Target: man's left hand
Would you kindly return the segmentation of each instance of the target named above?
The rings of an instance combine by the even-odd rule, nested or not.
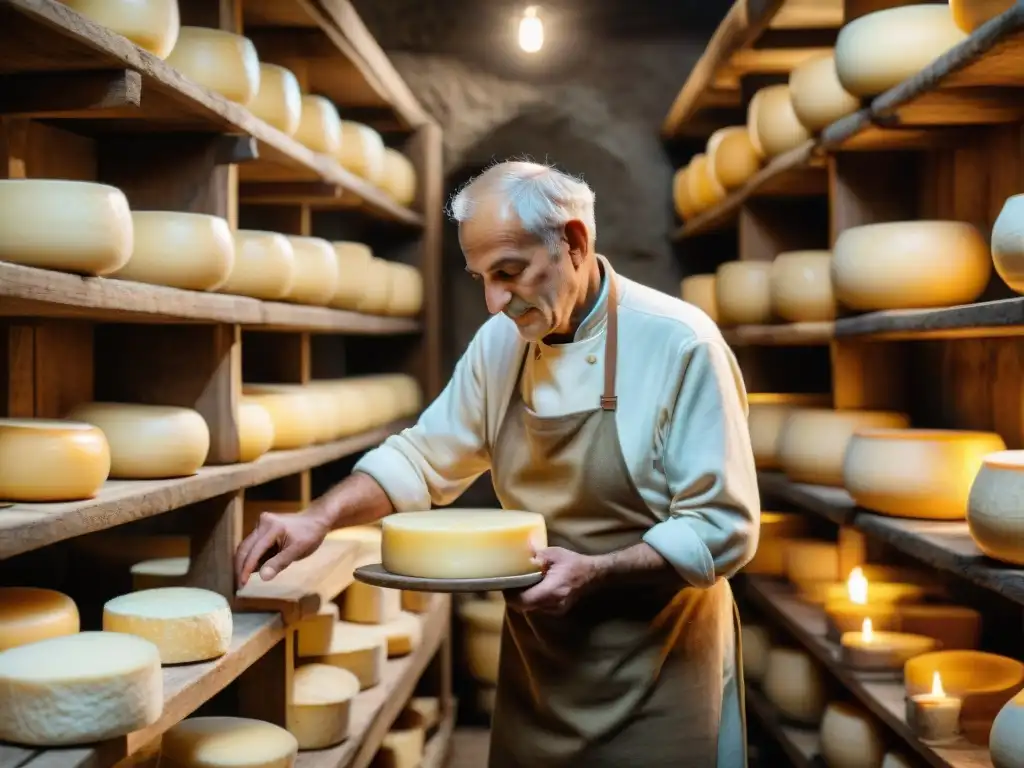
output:
[[[523,611],[537,611],[553,614],[562,614],[569,610],[576,602],[597,580],[599,573],[596,559],[559,547],[549,547],[535,553],[535,558],[544,573],[543,581],[522,591],[505,591],[506,606]]]

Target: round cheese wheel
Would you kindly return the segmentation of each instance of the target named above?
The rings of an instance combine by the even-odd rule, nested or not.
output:
[[[402,590],[401,595],[401,605],[403,611],[420,614],[427,613],[432,610],[434,593]]]
[[[860,429],[853,434],[846,449],[843,470],[844,486],[860,507],[891,516],[940,520],[963,520],[966,516],[968,498],[972,484],[987,454],[1007,449],[1003,440],[997,433],[958,430],[900,429]]]
[[[381,135],[369,126],[349,120],[341,120],[341,146],[338,155],[338,160],[343,167],[360,177],[374,184],[378,184],[385,172],[385,147]]]
[[[999,711],[993,721],[988,745],[993,768],[1024,768],[1024,691],[1010,699]]]
[[[160,764],[173,768],[223,768],[227,764],[233,768],[290,768],[294,765],[298,751],[298,739],[287,730],[266,721],[238,717],[211,716],[207,717],[190,717],[179,722],[162,735]]]
[[[384,166],[382,175],[380,176],[379,185],[385,193],[391,197],[398,204],[404,206],[410,206],[415,200],[417,189],[417,176],[415,168],[409,159],[399,151],[389,147],[384,148]]]
[[[154,724],[163,712],[163,678],[158,648],[147,640],[127,634],[91,631],[46,639],[0,652],[0,739],[17,744],[45,747],[80,745],[121,736]]]
[[[180,23],[178,0],[62,0],[63,3],[89,19],[122,35],[140,47],[161,59],[165,59],[174,47],[179,35]]]
[[[712,273],[702,275],[694,275],[683,279],[680,284],[680,295],[682,300],[699,308],[714,322],[718,323],[718,316],[716,286],[716,276]]]
[[[845,90],[839,80],[833,53],[807,60],[792,70],[788,83],[794,111],[801,124],[811,133],[817,133],[840,118],[857,111],[860,107],[860,99]]]
[[[339,241],[333,243],[339,266],[339,275],[338,286],[330,302],[331,307],[352,310],[356,309],[363,295],[367,278],[367,266],[373,258],[373,251],[364,243],[349,241]]]
[[[206,460],[210,445],[210,433],[206,422],[200,414],[189,408],[169,406],[105,402],[93,402],[79,405],[68,414],[68,418],[93,424],[102,430],[110,446],[111,462],[110,477],[120,479],[159,479],[194,475]]]
[[[765,695],[783,715],[803,724],[818,725],[826,706],[826,687],[818,664],[805,651],[775,646],[769,651],[767,665],[762,683]]]
[[[462,603],[458,608],[459,617],[471,628],[484,633],[500,633],[504,624],[505,612],[505,604],[503,600],[473,598]]]
[[[812,538],[791,540],[786,549],[786,579],[799,586],[805,584],[826,583],[830,586],[840,578],[839,567],[839,551],[836,543]]]
[[[362,287],[362,294],[356,306],[357,311],[368,314],[377,315],[384,314],[387,310],[389,302],[391,286],[389,261],[374,256],[364,267],[365,272]]]
[[[398,619],[402,612],[400,590],[371,585],[355,580],[343,593],[340,616],[343,621],[366,624],[384,624]]]
[[[22,419],[0,419],[0,500],[36,503],[71,501],[95,498],[109,476],[111,465],[110,446],[102,430],[91,424],[66,420]]]
[[[274,423],[267,409],[255,402],[240,402],[238,407],[237,418],[240,448],[238,462],[243,463],[252,462],[271,450],[274,442]]]
[[[295,139],[313,151],[333,156],[337,155],[341,150],[342,140],[342,130],[340,117],[334,104],[323,96],[304,94],[302,98],[302,108],[298,127],[293,135]]]
[[[162,664],[172,664],[204,661],[223,656],[229,649],[232,640],[233,622],[231,609],[226,599],[218,593],[203,589],[188,587],[167,587],[130,592],[107,601],[103,610],[103,631],[124,633],[145,638],[158,647]]]
[[[306,401],[308,410],[317,416],[314,424],[313,443],[328,442],[338,438],[340,429],[339,422],[343,417],[338,399],[334,393],[323,389],[297,384],[259,384],[245,383],[243,387],[243,395],[280,394],[297,398]]]
[[[501,633],[483,631],[470,627],[464,634],[464,639],[467,665],[470,673],[475,680],[486,685],[497,685],[500,661]]]
[[[692,158],[688,167],[686,176],[689,199],[698,212],[704,211],[722,202],[727,195],[727,190],[716,177],[705,153],[699,153]]]
[[[335,529],[328,533],[326,538],[352,542],[358,545],[357,561],[361,564],[370,563],[379,563],[381,559],[381,551],[382,531],[377,525],[358,525]]]
[[[546,524],[542,515],[530,512],[506,510],[462,509],[454,510],[437,509],[393,514],[382,519],[382,566],[392,573],[417,577],[441,579],[509,576],[536,572],[539,568],[533,561],[533,553],[547,546]]]
[[[788,84],[779,84],[760,89],[752,100],[748,110],[748,127],[751,131],[751,139],[753,146],[769,159],[796,148],[811,139],[811,135],[806,127],[799,120],[795,111]]]
[[[750,393],[748,397],[748,421],[751,444],[757,470],[774,470],[779,468],[778,441],[782,427],[791,410],[799,407],[828,408],[833,400],[830,394],[802,393]]]
[[[219,288],[221,292],[267,300],[279,300],[287,296],[293,285],[295,274],[295,259],[293,247],[288,238],[279,233],[249,230],[235,230],[233,234],[235,257],[233,267],[227,279]]]
[[[241,403],[249,402],[265,408],[273,423],[274,436],[271,450],[288,450],[309,446],[317,440],[320,433],[321,426],[314,408],[315,401],[284,392],[261,392],[242,396]]]
[[[866,428],[906,428],[910,426],[909,417],[904,413],[866,410],[807,409],[791,410],[782,428],[778,443],[778,456],[783,470],[789,479],[795,482],[843,487],[844,458],[850,439],[856,430]]]
[[[744,679],[757,682],[762,680],[767,668],[768,655],[771,648],[770,635],[766,628],[758,625],[744,624],[741,627],[742,658]]]
[[[712,176],[727,190],[737,189],[747,182],[759,169],[761,164],[761,156],[751,141],[746,126],[734,126],[720,129],[711,134],[706,147],[706,155]]]
[[[832,321],[836,315],[836,307],[831,278],[831,253],[826,250],[807,250],[780,253],[772,263],[770,279],[771,301],[773,312],[783,319],[792,322]]]
[[[922,3],[889,8],[866,14],[845,24],[839,31],[834,50],[838,79],[846,91],[858,97],[868,97],[878,95],[916,74],[948,50],[964,40],[967,34],[955,24],[948,3]]]
[[[387,654],[389,658],[401,657],[413,652],[419,644],[422,636],[422,624],[416,615],[403,611],[394,620],[376,625],[370,625],[385,637],[387,645]]]
[[[1024,226],[1021,221],[1024,216],[1024,193],[1007,197],[993,226],[991,237],[991,253],[996,272],[1009,288],[1019,294],[1024,293]]]
[[[133,238],[132,216],[126,196],[116,187],[88,182],[41,179],[0,179],[0,260],[45,269],[59,270],[88,275],[104,275],[112,273],[127,263],[132,254]]]
[[[302,93],[298,81],[293,72],[286,68],[275,64],[260,63],[259,89],[256,95],[248,105],[249,110],[257,117],[289,136],[293,136],[298,129],[302,112]]]
[[[390,283],[388,293],[387,314],[402,317],[410,317],[418,315],[423,305],[423,281],[420,271],[411,265],[391,261],[388,265]]]
[[[319,657],[319,661],[348,671],[355,675],[359,682],[361,691],[379,685],[388,659],[388,639],[376,625],[363,625],[339,621],[335,623],[328,650]]]
[[[1015,4],[1015,0],[948,0],[954,23],[962,30],[967,33],[971,33],[991,19],[1009,10]]]
[[[802,515],[762,511],[760,515],[760,529],[758,545],[754,556],[742,569],[745,574],[766,575],[782,577],[786,574],[786,554],[790,541],[804,533],[807,528],[807,520]]]
[[[134,563],[130,569],[133,591],[138,591],[183,585],[190,568],[190,558],[186,556],[176,556],[144,560]]]
[[[31,587],[12,587],[0,587],[0,652],[49,638],[75,634],[80,631],[80,616],[76,605],[70,597],[54,590]]]
[[[294,672],[292,683],[292,694],[287,716],[288,730],[296,737],[299,750],[325,749],[340,743],[349,737],[352,701],[359,692],[360,684],[358,678],[347,670],[324,664],[313,663],[300,666]]]
[[[224,218],[204,214],[158,211],[132,211],[134,244],[130,261],[110,276],[120,279],[199,291],[215,290],[227,280],[233,268],[235,248],[229,224]]]
[[[336,254],[330,243],[320,238],[312,237],[288,236],[294,252],[294,279],[286,298],[293,302],[325,306],[337,290],[339,279],[339,269]]]
[[[772,263],[765,261],[732,261],[723,263],[717,268],[715,285],[719,322],[723,327],[747,324],[766,324],[772,322],[771,279]]]
[[[335,425],[337,438],[358,434],[376,426],[373,400],[357,382],[343,381],[311,382],[309,386],[315,388],[321,388],[330,393],[334,401],[332,411],[337,420]]]
[[[837,299],[851,309],[867,311],[943,307],[972,302],[983,292],[991,276],[992,262],[987,244],[976,227],[966,222],[950,221],[902,221],[859,226],[843,230],[834,243],[832,266],[832,283]]]
[[[829,768],[879,768],[884,756],[886,744],[883,733],[873,716],[860,706],[847,702],[830,702],[822,718],[820,732],[821,754]]]
[[[165,60],[189,78],[230,100],[246,106],[254,99],[260,88],[260,70],[257,52],[251,40],[238,34],[218,29],[182,25],[176,44]]]
[[[700,209],[690,195],[688,175],[689,165],[677,170],[673,177],[673,201],[676,213],[680,219],[685,221],[698,214]]]
[[[972,539],[984,554],[996,560],[1016,565],[1024,565],[1024,509],[1019,502],[1024,490],[1024,451],[1019,450],[999,451],[985,456],[969,492],[966,517]]]

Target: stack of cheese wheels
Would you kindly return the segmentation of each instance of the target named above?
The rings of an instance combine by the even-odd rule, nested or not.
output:
[[[192,26],[181,26],[175,45],[165,61],[194,81],[243,106],[248,105],[256,96],[260,88],[260,64],[256,50],[251,40],[238,34],[218,29]]]
[[[1003,439],[997,433],[959,430],[894,429],[858,429],[850,439],[844,458],[843,484],[858,506],[890,516],[942,520],[963,520],[966,516],[970,490],[986,455],[1006,449]]]
[[[293,136],[298,141],[313,151],[336,157],[341,150],[343,140],[341,119],[334,104],[323,96],[304,94],[301,100],[301,112],[299,124]]]
[[[297,629],[297,655],[302,660],[330,665],[350,672],[358,679],[360,690],[372,688],[381,682],[388,655],[388,640],[379,627],[340,621],[337,603],[323,603],[317,614],[300,622]]]
[[[466,656],[466,665],[473,678],[484,687],[493,687],[497,685],[499,668],[501,636],[504,622],[505,606],[504,601],[484,598],[470,598],[459,603],[458,612],[464,628],[464,645]]]
[[[298,129],[302,113],[302,92],[297,78],[291,70],[277,64],[259,63],[259,86],[257,94],[248,105],[249,110],[257,117],[289,136],[293,136]]]
[[[226,281],[217,288],[221,292],[267,300],[280,300],[288,296],[294,283],[296,270],[294,250],[291,241],[281,233],[247,230],[237,230],[233,233],[234,249],[234,265]]]
[[[420,644],[422,629],[418,616],[402,609],[401,591],[395,589],[380,587],[355,581],[339,597],[341,620],[336,626],[334,632],[344,634],[352,627],[366,627],[385,640],[388,657],[400,657],[410,653]]]
[[[295,671],[292,680],[292,693],[287,712],[287,729],[296,738],[299,750],[313,750],[329,748],[346,740],[350,735],[352,702],[360,690],[360,680],[350,671],[333,665],[318,663],[300,665]]]
[[[163,680],[159,650],[152,642],[129,634],[91,631],[46,638],[0,652],[0,740],[27,746],[52,747],[78,745],[119,737],[154,724],[162,714],[164,701]]]
[[[962,30],[968,33],[972,32],[994,17],[1007,11],[1015,5],[1015,0],[950,0],[950,8],[954,23]]]
[[[805,725],[814,726],[820,722],[826,706],[826,686],[817,662],[804,650],[782,647],[773,647],[769,652],[762,685],[766,697],[787,718]]]
[[[130,569],[133,591],[140,591],[168,587],[183,586],[190,569],[190,556],[174,556],[142,560],[134,563]]]
[[[821,754],[829,768],[879,768],[886,750],[886,740],[882,729],[875,718],[860,705],[847,702],[830,702],[827,707],[821,721],[820,734]]]
[[[742,186],[760,169],[761,157],[753,143],[746,126],[734,126],[720,129],[711,134],[706,147],[707,162],[710,173],[726,191],[732,191]]]
[[[842,487],[844,460],[849,441],[856,430],[866,428],[907,428],[910,424],[909,416],[898,412],[863,410],[797,409],[790,412],[783,425],[778,442],[778,455],[781,467],[789,479],[795,482]]]
[[[421,310],[423,302],[423,280],[420,271],[415,267],[402,263],[388,262],[389,280],[389,287],[385,313],[394,316],[409,317],[417,315]]]
[[[47,179],[0,179],[0,260],[33,267],[90,275],[107,275],[123,267],[131,257],[134,237],[131,212],[126,196],[116,187],[88,182]]]
[[[831,279],[831,253],[826,250],[803,250],[781,253],[772,261],[770,277],[771,307],[775,314],[782,319],[792,322],[832,321],[836,314],[836,306]]]
[[[803,535],[808,527],[808,519],[798,514],[792,514],[762,511],[760,517],[760,530],[758,547],[754,556],[742,570],[746,574],[766,575],[782,577],[786,574],[786,551],[791,541]]]
[[[108,402],[92,402],[78,405],[67,414],[67,418],[92,424],[102,430],[110,447],[110,477],[117,479],[159,479],[194,475],[205,462],[210,448],[210,433],[206,422],[196,410],[182,407]]]
[[[384,151],[383,172],[379,178],[379,185],[384,192],[398,204],[404,206],[410,206],[415,201],[417,188],[417,174],[412,162],[404,155],[394,148],[386,147]]]
[[[0,418],[0,498],[17,502],[63,502],[94,498],[99,492],[111,471],[111,451],[107,438],[101,429],[84,421]]]
[[[683,279],[680,284],[680,296],[683,300],[701,309],[712,321],[717,323],[719,319],[717,304],[716,285],[716,274],[704,274],[702,275],[694,275]]]
[[[719,323],[723,327],[750,324],[769,324],[772,320],[771,278],[772,264],[766,261],[730,261],[722,264],[717,268],[715,284]]]
[[[811,134],[798,118],[794,108],[789,86],[785,84],[766,86],[755,93],[748,106],[747,125],[750,140],[755,149],[762,157],[770,159],[800,146],[811,139]]]
[[[327,305],[337,290],[340,276],[338,262],[335,251],[330,242],[321,238],[298,236],[288,236],[294,255],[294,277],[290,289],[284,298],[288,301],[322,306]]]
[[[997,273],[1010,289],[1019,294],[1024,293],[1024,227],[1021,220],[1024,215],[1024,193],[1007,198],[993,226],[990,243],[993,262]]]
[[[833,247],[832,282],[837,299],[851,309],[868,311],[944,307],[974,301],[984,290],[990,278],[992,266],[988,245],[977,228],[970,223],[954,221],[902,221],[867,225],[849,228],[840,233]]]
[[[379,315],[385,314],[388,308],[391,285],[390,261],[377,257],[371,257],[362,267],[365,271],[362,287],[362,291],[355,308],[358,311],[366,314]]]
[[[0,587],[0,652],[50,638],[76,634],[80,629],[80,616],[76,605],[70,597],[54,590],[32,587]]]
[[[717,205],[723,201],[728,193],[726,189],[718,179],[705,153],[699,153],[691,158],[686,171],[687,191],[687,199],[696,214],[703,212]]]
[[[385,173],[385,148],[381,135],[374,129],[364,124],[348,120],[341,120],[341,144],[337,159],[342,166],[356,175],[373,184],[379,184]]]
[[[996,560],[1016,565],[1024,565],[1024,507],[1018,502],[1024,492],[1024,450],[1010,450],[992,453],[983,457],[981,467],[974,480],[969,493],[966,517],[971,537],[983,553]]]
[[[358,308],[364,292],[367,281],[370,277],[367,267],[373,258],[373,253],[369,246],[363,243],[351,241],[335,241],[333,245],[339,267],[339,278],[337,288],[330,301],[330,306],[341,309],[354,310]]]
[[[337,399],[328,390],[299,384],[259,384],[245,383],[243,387],[243,396],[248,397],[272,395],[282,395],[305,403],[305,409],[317,417],[310,425],[313,431],[309,436],[311,443],[318,444],[329,442],[336,439],[345,430],[341,421],[343,414],[340,409]],[[266,407],[267,412],[272,414],[271,407]],[[271,415],[272,422],[275,416]]]
[[[275,385],[265,386],[248,384],[243,386],[242,404],[256,404],[263,408],[268,414],[273,425],[273,434],[272,450],[288,450],[305,447],[314,444],[323,432],[325,419],[316,409],[317,399],[306,397],[302,387],[298,385]]]
[[[421,714],[407,707],[400,713],[383,739],[372,764],[381,768],[403,768],[422,765],[426,736],[426,724]]]
[[[748,422],[751,444],[757,470],[779,470],[778,443],[783,423],[794,408],[826,408],[831,405],[832,399],[831,394],[805,393],[750,393],[748,397]]]
[[[839,32],[835,47],[835,58],[838,78],[845,91],[858,97],[875,96],[910,78],[967,37],[967,33],[957,26],[947,3],[936,4],[922,3],[884,9],[866,14],[845,24]]]
[[[860,99],[845,90],[839,80],[836,68],[835,56],[830,53],[810,59],[793,69],[790,74],[788,84],[794,112],[802,125],[809,133],[818,133],[832,123],[846,115],[856,112],[860,107]]]
[[[744,622],[741,628],[741,638],[743,671],[745,679],[757,682],[762,681],[767,668],[768,655],[771,647],[770,635],[769,630],[765,627]]]
[[[381,425],[413,415],[420,410],[422,402],[422,391],[414,377],[402,374],[375,374],[371,375],[351,377],[341,380],[357,387],[367,401],[367,406],[374,417],[374,425]]]
[[[174,47],[179,35],[180,23],[178,0],[88,0],[62,0],[63,3],[96,23],[111,29],[160,59],[165,59]]]
[[[164,733],[161,740],[159,764],[181,768],[220,768],[227,760],[233,768],[267,768],[271,766],[294,766],[299,747],[297,739],[285,728],[261,720],[237,717],[210,716],[206,717],[190,717],[179,722]]]
[[[234,242],[228,222],[223,218],[204,214],[160,211],[132,211],[134,242],[131,258],[125,265],[110,275],[120,279],[199,291],[215,290],[227,281],[234,266],[235,253]]]
[[[245,463],[254,461],[272,449],[275,440],[274,423],[268,410],[257,403],[249,401],[239,403],[237,410],[237,428],[239,436],[239,447],[238,462]]]

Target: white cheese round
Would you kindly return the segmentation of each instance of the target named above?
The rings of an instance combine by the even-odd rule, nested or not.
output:
[[[397,618],[391,621],[377,625],[370,625],[385,637],[387,644],[387,654],[389,658],[401,657],[413,652],[419,644],[422,637],[422,625],[420,620],[416,615],[403,611]]]
[[[235,256],[233,267],[227,279],[219,288],[221,292],[267,300],[280,300],[287,296],[291,289],[295,278],[295,257],[292,245],[287,237],[279,233],[250,230],[236,230],[233,234]]]
[[[779,468],[778,441],[784,423],[792,409],[803,407],[829,407],[833,401],[830,394],[802,393],[749,393],[748,398],[748,421],[751,444],[753,450],[756,468],[760,470],[774,470]]]
[[[990,732],[989,744],[990,756],[994,768],[1021,768],[1024,764],[1024,693],[1017,693],[1002,707],[994,718]]]
[[[823,677],[816,661],[805,651],[782,647],[774,647],[769,651],[767,665],[762,684],[766,698],[786,716],[805,725],[818,725],[826,706],[826,689]]]
[[[860,107],[860,99],[844,89],[838,78],[834,55],[830,53],[807,61],[792,70],[788,83],[794,111],[801,124],[811,133],[817,133],[840,118],[857,111]]]
[[[783,319],[792,322],[832,321],[836,315],[836,303],[832,287],[831,272],[831,253],[826,250],[806,250],[780,253],[772,263],[770,279],[771,303],[774,313]]]
[[[717,323],[719,318],[717,305],[716,286],[716,274],[704,274],[702,275],[694,275],[683,279],[680,284],[680,296],[682,300],[695,306],[702,310],[712,321]]]
[[[174,47],[179,35],[180,23],[178,0],[61,0],[64,4],[95,22],[112,30],[161,59],[165,59]]]
[[[727,190],[737,189],[747,182],[759,169],[761,164],[761,157],[751,141],[746,126],[734,126],[720,129],[711,134],[706,147],[706,155],[713,177]]]
[[[339,280],[339,269],[335,251],[329,242],[323,239],[314,237],[288,236],[293,249],[295,266],[293,283],[286,297],[291,302],[319,305],[326,305],[336,292]]]
[[[165,60],[189,78],[230,100],[246,106],[254,99],[260,88],[260,72],[258,55],[253,43],[247,38],[225,30],[193,26],[182,26],[176,44]]]
[[[102,430],[110,446],[111,462],[110,477],[118,479],[159,479],[194,475],[206,460],[210,445],[210,431],[203,417],[192,409],[179,407],[128,403],[94,402],[78,405],[68,414],[68,418],[93,424]]]
[[[411,265],[391,261],[388,265],[390,283],[388,293],[387,314],[402,317],[410,317],[418,315],[423,305],[423,280],[420,271]]]
[[[1016,293],[1024,293],[1024,194],[1016,194],[1006,199],[993,226],[990,242],[992,257],[997,274]]]
[[[363,243],[351,241],[335,241],[333,245],[339,266],[339,277],[337,289],[330,302],[331,307],[351,310],[356,309],[363,295],[367,278],[366,267],[373,257],[373,253],[369,246]]]
[[[149,559],[136,562],[130,568],[133,591],[137,591],[183,585],[190,568],[190,556],[175,556]]]
[[[191,717],[181,721],[162,735],[160,764],[173,768],[265,768],[293,768],[298,750],[297,739],[285,729],[265,721],[239,717],[211,716],[207,717]]]
[[[805,126],[799,120],[795,111],[788,84],[778,84],[760,89],[750,103],[748,110],[748,127],[751,131],[751,138],[753,146],[761,151],[766,158],[771,158],[796,148],[811,139],[811,135]]]
[[[341,120],[341,146],[338,155],[338,160],[343,167],[360,177],[374,184],[378,184],[385,173],[385,147],[381,135],[369,126],[349,120]]]
[[[358,678],[350,672],[334,666],[314,663],[301,666],[296,669],[293,676],[291,702],[288,707],[288,730],[296,737],[299,750],[325,749],[340,743],[349,737],[352,701],[361,689]]]
[[[320,662],[347,670],[354,674],[359,680],[361,691],[376,686],[381,680],[388,657],[388,639],[377,626],[338,622],[334,626],[329,649],[319,658]]]
[[[224,218],[204,214],[161,211],[132,211],[134,244],[130,261],[110,276],[120,279],[199,291],[215,290],[227,280],[233,268],[235,248],[229,224]]]
[[[260,63],[259,90],[247,107],[254,115],[289,136],[293,136],[298,129],[302,112],[302,93],[298,81],[293,72],[286,68],[275,64]]]
[[[724,327],[747,324],[766,324],[772,322],[771,278],[772,262],[745,260],[725,262],[717,268],[715,284],[719,323]]]
[[[379,181],[379,187],[399,205],[410,206],[415,200],[417,188],[417,174],[412,162],[404,155],[396,149],[385,147],[384,152],[384,169]]]
[[[362,280],[362,293],[356,306],[357,311],[368,314],[377,315],[384,314],[388,308],[391,286],[389,266],[390,262],[382,258],[372,257],[363,268],[364,274]]]
[[[239,402],[237,413],[237,419],[240,449],[238,462],[243,463],[252,462],[271,450],[275,438],[273,421],[267,409],[255,402]]]
[[[313,151],[333,156],[340,154],[343,140],[341,122],[337,109],[333,103],[324,97],[305,93],[302,97],[302,107],[299,125],[292,137]]]
[[[955,24],[964,32],[971,33],[992,18],[1009,10],[1015,4],[1015,0],[949,0],[950,10]]]
[[[882,730],[874,717],[861,706],[848,702],[830,702],[822,719],[820,732],[821,754],[829,768],[879,768],[884,756],[886,743]]]
[[[347,541],[357,544],[358,548],[357,555],[357,560],[360,564],[371,563],[379,563],[381,559],[381,549],[382,533],[380,528],[375,525],[359,525],[345,527],[333,530],[326,535],[328,539]]]
[[[162,665],[204,661],[220,657],[228,651],[232,638],[233,622],[231,609],[225,597],[209,590],[187,587],[167,587],[132,592],[106,601],[103,612],[103,630],[134,635],[147,639],[159,648]]]
[[[966,517],[971,537],[980,550],[989,557],[1002,562],[1020,566],[1024,565],[1024,508],[1019,501],[1024,495],[1024,450],[1007,450],[984,456],[981,468],[975,478],[969,493]]]
[[[31,587],[12,587],[0,587],[0,652],[19,646],[25,645],[49,638],[75,634],[80,631],[80,616],[76,605],[70,597],[54,590]]]
[[[83,632],[47,639],[0,652],[0,739],[17,744],[46,747],[77,745],[118,737],[154,724],[163,712],[163,678],[158,648],[147,640],[127,634],[105,632]]]
[[[12,501],[37,503],[71,501],[94,498],[109,476],[111,465],[111,450],[105,434],[97,426],[79,421],[32,419],[0,419],[0,498]]]
[[[729,193],[716,176],[714,170],[709,163],[707,155],[702,152],[692,157],[685,176],[688,186],[688,199],[696,212],[701,212],[721,203]]]
[[[104,275],[112,273],[127,263],[132,253],[133,239],[132,218],[127,199],[120,190],[112,186],[87,182],[44,179],[2,179],[0,183],[0,260],[39,268],[58,270],[88,275]]]

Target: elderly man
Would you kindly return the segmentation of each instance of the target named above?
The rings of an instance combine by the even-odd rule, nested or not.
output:
[[[243,584],[272,546],[280,549],[259,572],[269,579],[293,561],[311,553],[331,529],[371,522],[391,513],[450,504],[488,469],[502,507],[540,511],[547,519],[550,546],[536,554],[545,576],[539,584],[507,597],[489,763],[490,768],[670,768],[731,768],[747,764],[735,608],[727,579],[753,557],[759,534],[759,499],[746,419],[746,394],[736,362],[712,320],[690,304],[616,275],[609,261],[595,251],[594,195],[586,184],[545,165],[505,161],[486,170],[457,193],[450,205],[469,272],[482,286],[490,318],[477,332],[444,391],[422,414],[418,423],[365,455],[346,479],[297,516],[263,514],[258,528],[239,546],[236,568]]]

